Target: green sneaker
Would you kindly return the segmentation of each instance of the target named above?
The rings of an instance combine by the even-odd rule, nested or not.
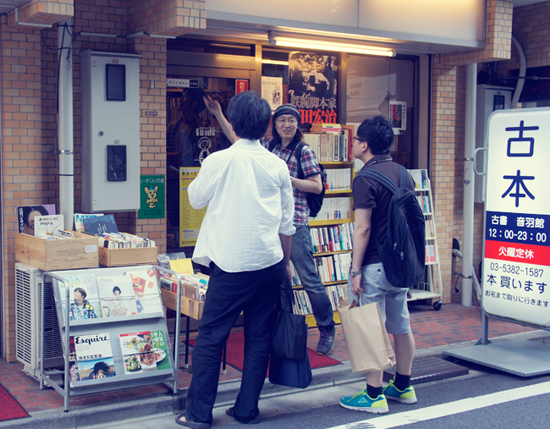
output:
[[[397,389],[394,384],[394,380],[393,378],[385,388],[384,387],[383,393],[386,397],[388,399],[394,400],[402,403],[409,404],[413,404],[417,402],[417,399],[414,387],[410,386],[402,390]]]
[[[387,401],[384,395],[379,395],[377,398],[373,399],[369,397],[365,389],[352,397],[345,397],[341,398],[340,403],[341,406],[348,409],[373,413],[379,414],[388,413],[389,411]]]

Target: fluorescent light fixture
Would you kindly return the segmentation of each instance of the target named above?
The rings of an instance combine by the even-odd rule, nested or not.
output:
[[[395,51],[391,49],[363,45],[323,41],[292,38],[281,37],[275,36],[273,41],[276,46],[304,49],[329,51],[353,53],[357,54],[372,55],[391,57],[395,56]]]
[[[92,37],[111,38],[117,38],[117,35],[111,34],[100,33],[84,32],[80,32],[79,35],[87,37]]]
[[[262,64],[269,64],[280,65],[284,65],[288,66],[289,65],[289,61],[273,60],[265,59],[263,59],[261,60]]]

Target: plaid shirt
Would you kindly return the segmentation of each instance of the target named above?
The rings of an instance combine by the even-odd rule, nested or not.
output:
[[[307,193],[293,187],[294,202],[295,206],[294,219],[293,221],[294,225],[307,225],[309,216],[309,209],[306,198]],[[309,145],[305,144],[302,150],[301,157],[301,164],[303,173],[305,178],[322,173],[315,154]],[[279,143],[274,148],[272,152],[287,163],[291,177],[298,178],[298,171],[297,160],[294,155],[294,151],[287,148],[283,148]],[[260,140],[263,146],[269,149],[269,145],[273,139],[269,137]]]

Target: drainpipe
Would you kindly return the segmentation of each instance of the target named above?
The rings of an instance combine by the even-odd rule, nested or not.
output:
[[[512,40],[518,52],[519,57],[520,61],[519,78],[517,82],[512,101],[511,106],[512,109],[516,109],[518,104],[519,100],[525,81],[524,77],[526,76],[526,57],[523,49],[516,37],[512,36]]]
[[[64,215],[64,225],[66,229],[73,229],[74,207],[74,182],[73,125],[73,83],[72,60],[72,33],[74,36],[74,29],[73,18],[61,22],[58,27],[59,69],[58,106],[58,145],[59,167],[59,213]]]
[[[472,305],[473,252],[474,216],[474,176],[473,163],[475,147],[476,93],[476,86],[477,64],[467,64],[466,77],[466,104],[465,127],[464,177],[463,202],[463,222],[464,226],[463,239],[462,288],[462,305],[468,307]]]

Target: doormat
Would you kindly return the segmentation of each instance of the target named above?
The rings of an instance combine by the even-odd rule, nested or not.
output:
[[[0,387],[0,421],[4,421],[29,417],[29,415],[13,397],[1,384]]]
[[[226,363],[241,371],[243,370],[244,356],[244,332],[235,332],[230,334],[227,343],[227,352]],[[311,368],[313,369],[331,366],[341,364],[341,362],[326,356],[319,355],[313,350],[308,348],[307,350],[310,361]],[[189,342],[190,346],[195,347],[195,339],[190,339]]]
[[[413,361],[411,377],[411,384],[417,384],[431,381],[440,380],[463,375],[467,375],[470,371],[465,367],[448,361],[440,357],[432,356],[416,358]],[[384,371],[384,381],[389,382],[395,375],[396,370],[395,366]]]

